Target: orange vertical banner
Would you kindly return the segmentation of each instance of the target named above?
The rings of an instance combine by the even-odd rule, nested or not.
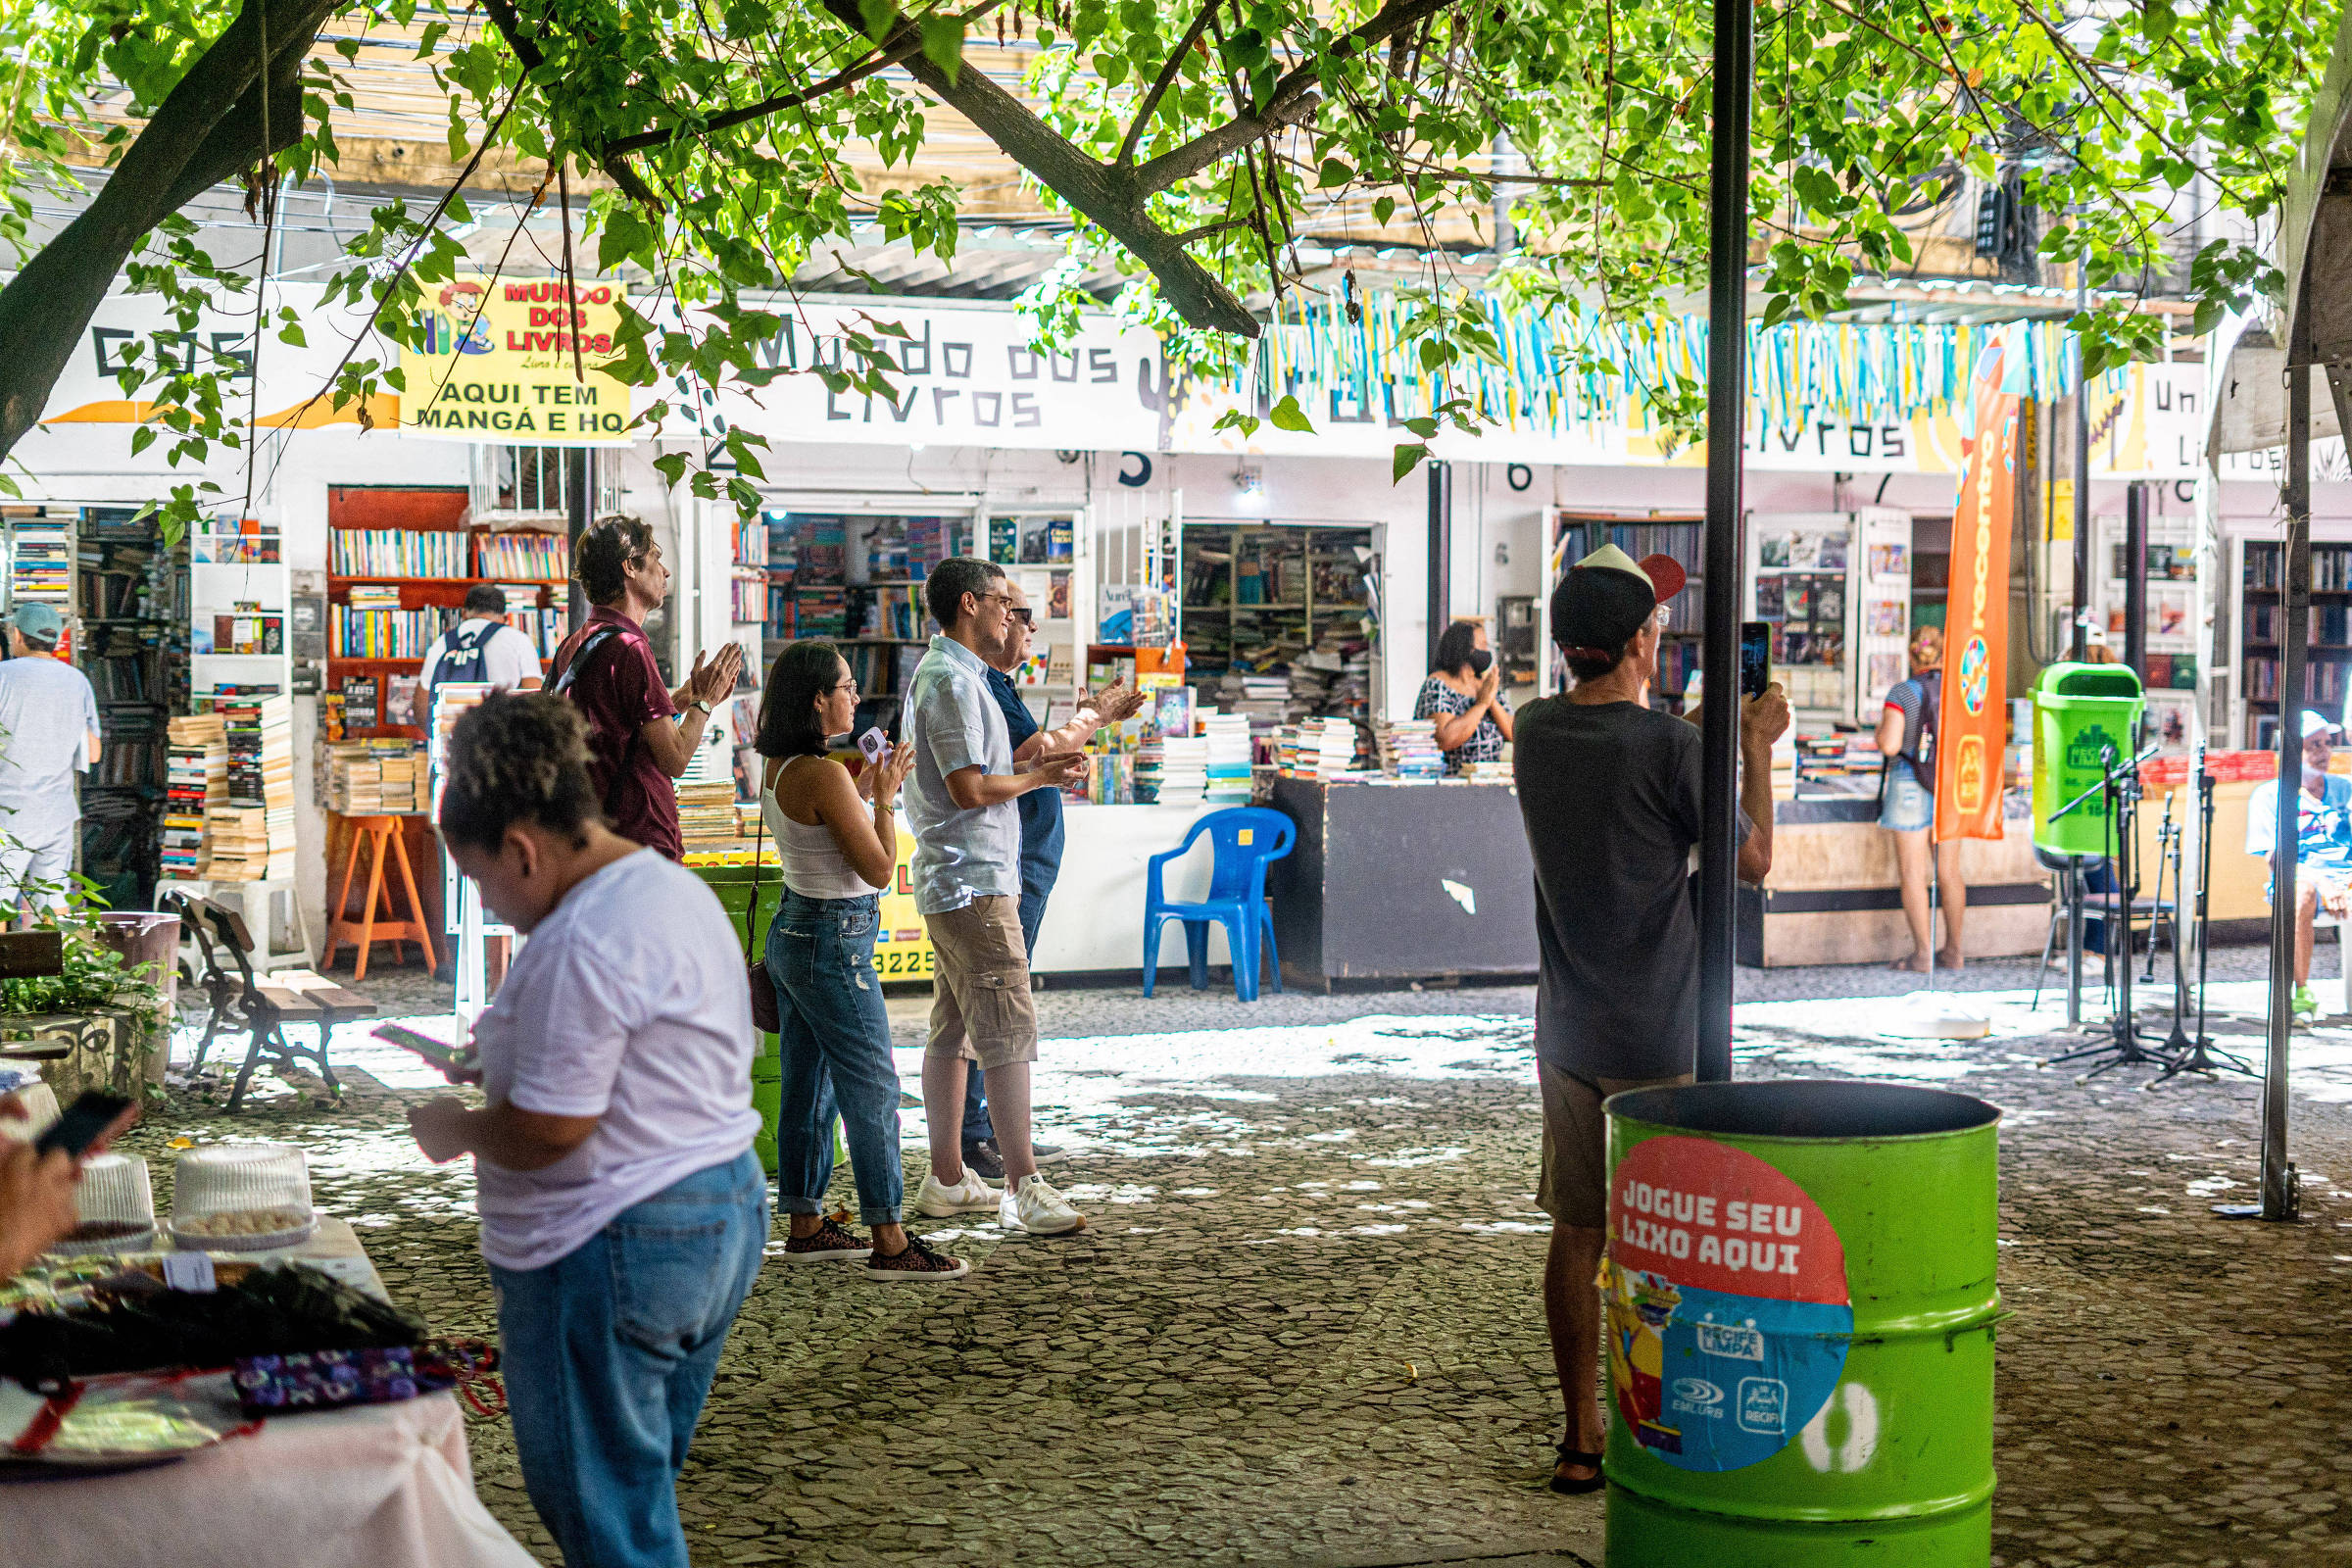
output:
[[[1934,840],[2001,838],[2010,561],[2020,438],[2021,398],[2003,393],[2005,351],[1997,341],[1978,357],[1972,378],[1973,433],[1953,518],[1942,677],[1939,705]]]

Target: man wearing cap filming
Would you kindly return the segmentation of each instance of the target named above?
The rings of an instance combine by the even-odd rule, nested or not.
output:
[[[59,612],[45,604],[24,604],[16,609],[8,631],[9,659],[0,664],[0,924],[28,902],[63,907],[63,888],[71,874],[79,810],[73,774],[97,765],[101,743],[96,701],[89,680],[56,653],[65,628]]]
[[[2301,718],[2302,760],[2298,816],[2296,895],[2297,901],[2292,1013],[2299,1019],[2317,1016],[2317,1001],[2309,987],[2316,913],[2323,905],[2340,920],[2352,911],[2352,778],[2329,772],[2330,738],[2338,728],[2318,711],[2306,710]],[[2275,872],[2278,782],[2275,779],[2260,784],[2247,799],[2246,854],[2263,858]]]
[[[1594,1387],[1601,1320],[1595,1281],[1607,1226],[1603,1099],[1629,1089],[1691,1082],[1695,1064],[1697,945],[1689,858],[1701,837],[1701,735],[1693,725],[1647,707],[1668,602],[1686,585],[1684,569],[1668,556],[1636,561],[1606,545],[1566,572],[1550,599],[1550,625],[1577,684],[1565,695],[1530,703],[1517,717],[1513,772],[1536,871],[1540,960],[1536,1046],[1544,1121],[1540,1204],[1555,1221],[1544,1275],[1546,1319],[1569,1420],[1550,1487],[1569,1494],[1597,1491],[1603,1424]],[[1786,697],[1775,683],[1741,705],[1740,877],[1760,882],[1772,858],[1771,747],[1791,721]]]

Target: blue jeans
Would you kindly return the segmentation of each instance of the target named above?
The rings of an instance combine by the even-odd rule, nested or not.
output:
[[[765,961],[777,991],[780,1019],[781,1093],[777,1154],[778,1204],[786,1213],[818,1214],[834,1169],[832,1124],[839,1112],[858,1193],[861,1221],[867,1225],[901,1223],[905,1198],[900,1137],[900,1084],[892,1056],[889,1021],[872,961],[878,919],[878,896],[831,900],[808,899],[786,888],[768,936]]]
[[[961,1137],[965,1147],[995,1138],[994,1129],[985,1103],[983,1074],[974,1063],[966,1073],[964,1116]],[[1043,887],[1032,887],[1026,878],[1017,907],[1024,938],[1024,952],[1034,956],[1038,932],[1051,886],[1050,882]]]
[[[490,1266],[498,1302],[504,1375],[519,1462],[529,1496],[571,1568],[687,1568],[689,1558],[673,1490],[731,1324],[760,1269],[770,1221],[762,1172],[750,1151],[730,1161],[710,1167],[624,1210],[577,1250],[542,1268],[518,1271]]]

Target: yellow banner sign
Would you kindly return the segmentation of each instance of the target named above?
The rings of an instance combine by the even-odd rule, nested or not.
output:
[[[877,974],[884,982],[931,979],[936,958],[925,923],[916,906],[910,870],[915,835],[902,824],[897,831],[898,859],[890,885],[879,898],[878,926],[873,962]]]
[[[463,278],[430,288],[419,323],[419,346],[403,348],[402,434],[430,438],[535,445],[627,445],[632,413],[628,387],[597,367],[612,355],[625,284],[602,280],[569,284],[562,279]]]

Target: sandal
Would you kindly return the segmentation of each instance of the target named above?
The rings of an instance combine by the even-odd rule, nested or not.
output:
[[[1604,1455],[1598,1452],[1578,1451],[1569,1441],[1555,1445],[1558,1459],[1548,1484],[1550,1492],[1566,1495],[1587,1494],[1600,1490],[1607,1484],[1601,1470]],[[1561,1468],[1570,1465],[1590,1468],[1594,1472],[1590,1478],[1575,1478],[1561,1475]]]

